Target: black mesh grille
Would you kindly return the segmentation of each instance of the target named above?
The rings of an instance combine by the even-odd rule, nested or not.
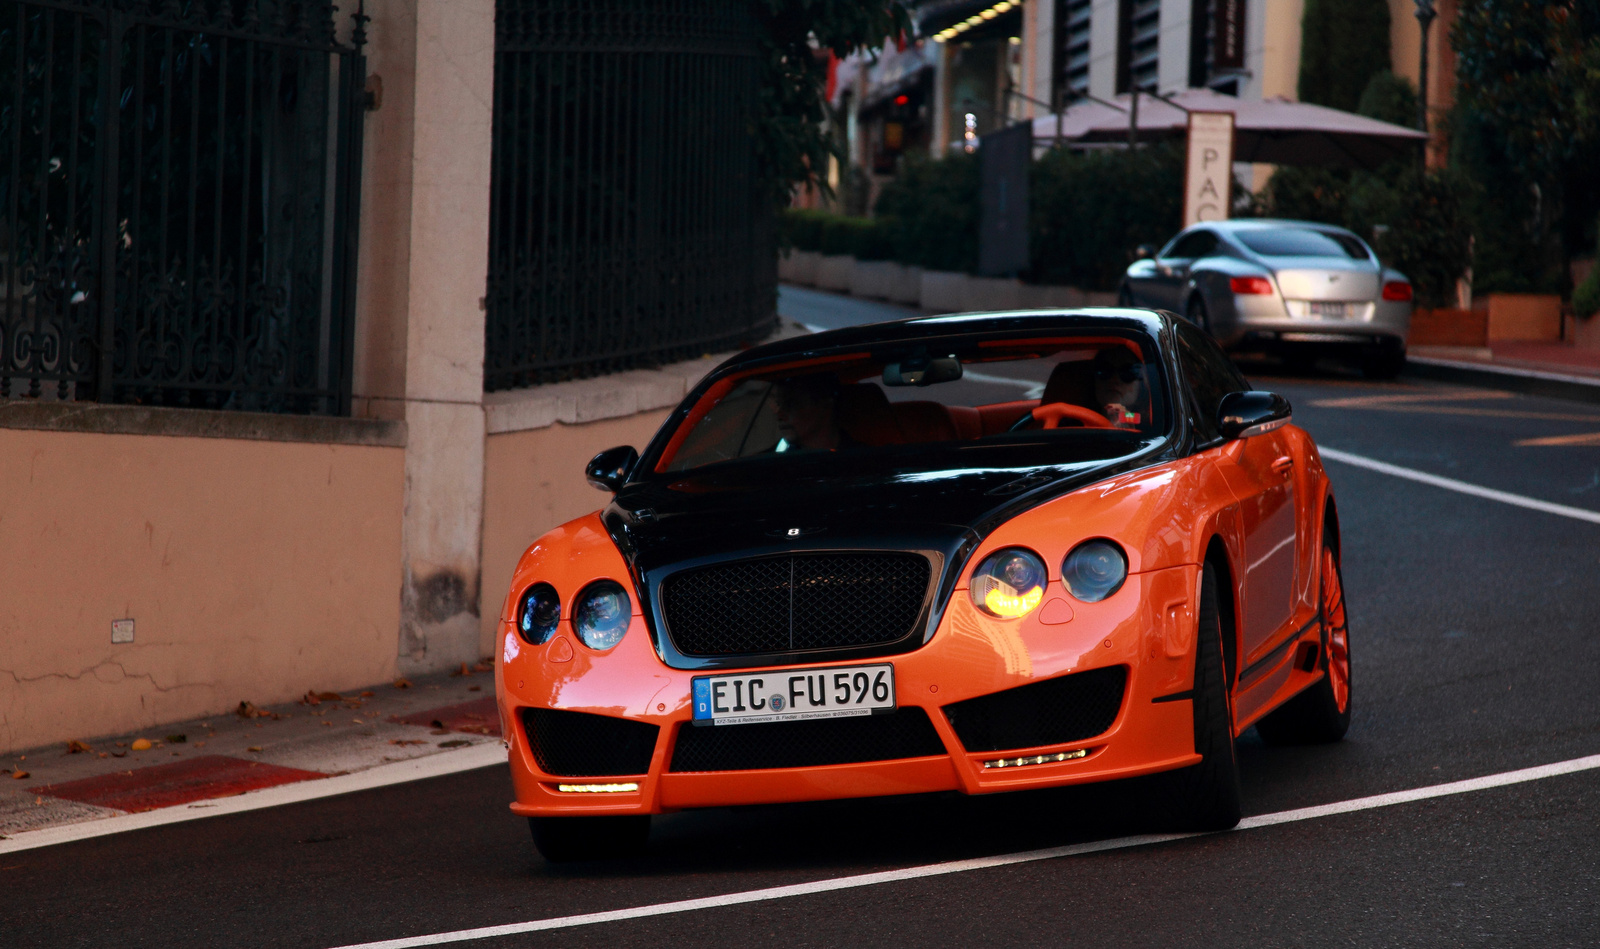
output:
[[[796,768],[942,755],[947,751],[923,709],[911,705],[890,714],[835,719],[720,726],[681,726],[670,769],[674,772],[731,771],[776,768]]]
[[[1119,711],[1126,682],[1126,667],[1118,666],[1063,676],[948,705],[943,710],[966,750],[973,752],[1006,751],[1082,740],[1101,734],[1111,727]]]
[[[900,553],[805,554],[720,564],[674,574],[662,586],[662,607],[668,631],[678,649],[687,656],[711,656],[879,645],[898,641],[914,630],[926,596],[931,567],[925,556]]]
[[[558,710],[527,708],[522,711],[523,723],[535,760],[542,771],[552,776],[574,777],[643,775],[648,772],[659,728],[652,724],[592,714]]]

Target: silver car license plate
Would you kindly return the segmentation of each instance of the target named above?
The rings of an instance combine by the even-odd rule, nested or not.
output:
[[[693,717],[695,725],[723,725],[862,716],[892,711],[897,707],[893,664],[880,664],[788,671],[770,671],[701,677],[692,679]]]
[[[1308,301],[1308,311],[1311,316],[1329,319],[1347,319],[1352,313],[1353,305],[1346,302],[1320,301]]]

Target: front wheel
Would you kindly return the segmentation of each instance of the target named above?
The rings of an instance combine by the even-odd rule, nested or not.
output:
[[[1192,698],[1195,749],[1203,758],[1198,764],[1161,775],[1174,825],[1181,830],[1210,831],[1229,829],[1241,820],[1242,794],[1233,729],[1232,693],[1223,656],[1218,590],[1215,569],[1208,563],[1203,567],[1196,662]]]
[[[570,817],[529,817],[529,823],[535,846],[546,860],[553,863],[631,856],[642,851],[648,839],[650,820],[648,815],[632,816]]]
[[[1351,718],[1351,669],[1349,632],[1340,567],[1332,547],[1325,543],[1320,561],[1322,648],[1324,674],[1323,678],[1259,721],[1256,729],[1264,741],[1276,745],[1335,742],[1345,737]]]

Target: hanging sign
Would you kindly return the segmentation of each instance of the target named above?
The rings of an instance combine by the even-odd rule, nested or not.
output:
[[[1245,0],[1216,0],[1214,8],[1212,63],[1213,73],[1237,71],[1244,69],[1245,17]]]
[[[1228,219],[1231,205],[1234,113],[1193,111],[1188,114],[1187,152],[1183,227],[1203,221]]]

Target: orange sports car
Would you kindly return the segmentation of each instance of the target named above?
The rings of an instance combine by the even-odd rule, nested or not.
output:
[[[522,555],[500,617],[496,685],[519,814],[529,816],[537,848],[553,861],[622,853],[645,843],[651,814],[689,808],[944,791],[977,794],[1154,775],[1166,823],[1197,829],[1232,827],[1241,813],[1234,738],[1253,725],[1268,742],[1337,741],[1350,722],[1350,663],[1334,499],[1317,451],[1281,396],[1253,390],[1208,335],[1166,312],[1107,309],[929,317],[832,331],[757,347],[724,362],[686,397],[641,454],[629,446],[600,453],[587,467],[590,482],[614,495],[606,508],[546,533]]]

